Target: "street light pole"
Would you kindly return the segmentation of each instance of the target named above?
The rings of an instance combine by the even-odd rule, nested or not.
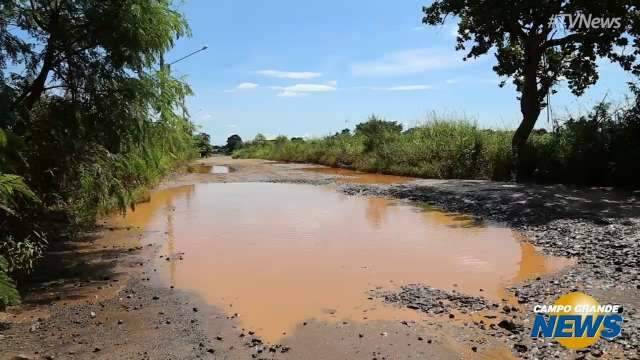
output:
[[[164,59],[164,54],[161,54],[160,57],[159,61],[160,71],[163,71],[166,66],[167,71],[167,75],[171,76],[170,75],[171,69],[171,65],[172,65],[189,57],[199,52],[206,50],[209,46],[205,45],[203,47],[188,54],[187,55],[172,62],[167,64],[165,64]],[[192,129],[193,126],[190,119],[189,120],[189,124]]]
[[[199,52],[206,50],[209,47],[205,45],[203,47],[190,53],[187,55],[172,62],[168,64],[170,66],[191,56]]]
[[[189,57],[207,49],[208,49],[208,45],[204,45],[203,47],[188,54],[170,63],[166,64],[165,65],[164,59],[164,55],[163,53],[160,57],[160,69],[162,69],[166,66],[170,74],[170,66]]]

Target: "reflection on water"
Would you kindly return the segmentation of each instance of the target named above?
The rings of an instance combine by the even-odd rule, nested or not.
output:
[[[188,168],[188,172],[192,173],[205,174],[211,173],[212,169],[212,165],[200,164],[197,164],[193,165],[189,165]]]
[[[210,183],[164,190],[154,194],[148,203],[141,204],[121,221],[165,234],[167,238],[162,251],[163,256],[185,252],[183,261],[158,260],[158,268],[168,282],[177,287],[197,291],[211,303],[228,310],[230,314],[239,313],[242,325],[273,341],[306,319],[337,320],[347,319],[351,321],[409,319],[418,316],[415,312],[391,307],[367,299],[366,291],[379,286],[387,288],[398,284],[422,282],[436,287],[499,299],[506,285],[558,270],[567,264],[567,260],[542,256],[531,245],[520,242],[511,230],[479,223],[472,218],[419,208],[381,198],[347,197],[328,188],[296,184],[240,183]]]
[[[198,164],[188,166],[188,170],[190,173],[209,174],[227,174],[230,172],[230,168],[228,166],[216,165]]]
[[[339,176],[336,180],[336,182],[341,183],[372,184],[396,184],[409,182],[415,179],[412,178],[400,176],[371,173],[362,172],[341,168],[313,167],[300,169],[305,171],[318,173],[328,175]]]
[[[212,168],[211,173],[216,174],[226,174],[230,172],[230,170],[228,166],[226,166],[214,165]]]

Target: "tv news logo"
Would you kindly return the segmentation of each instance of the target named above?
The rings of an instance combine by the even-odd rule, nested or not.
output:
[[[592,14],[577,13],[573,14],[562,13],[552,17],[549,21],[549,26],[553,28],[564,28],[567,30],[588,29],[619,29],[622,25],[621,18],[617,17],[616,18],[606,17],[597,17]]]

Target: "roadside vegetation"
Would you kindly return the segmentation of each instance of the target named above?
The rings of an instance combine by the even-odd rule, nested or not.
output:
[[[423,23],[429,26],[442,26],[448,19],[458,18],[455,49],[464,52],[464,60],[490,55],[495,58],[494,72],[504,78],[500,86],[510,80],[517,90],[522,116],[520,124],[513,133],[511,146],[515,163],[531,162],[527,141],[532,133],[541,112],[547,105],[548,95],[557,91],[553,88],[562,81],[575,96],[583,95],[585,90],[599,80],[598,59],[605,59],[618,64],[625,70],[640,76],[640,64],[636,61],[640,53],[640,18],[637,7],[637,2],[628,0],[598,1],[567,1],[523,2],[502,1],[492,2],[488,12],[486,3],[472,0],[436,0],[423,7]],[[619,26],[574,26],[566,14],[574,16],[581,14],[597,15],[603,19],[617,19]],[[515,175],[529,175],[525,170]]]
[[[441,26],[449,19],[458,18],[455,49],[463,52],[464,61],[495,53],[494,72],[502,78],[501,87],[511,80],[518,94],[523,119],[515,130],[482,129],[466,119],[442,119],[435,116],[416,128],[405,129],[399,124],[372,116],[369,120],[357,125],[353,134],[348,128],[332,136],[312,140],[291,139],[281,136],[270,142],[260,136],[233,154],[237,157],[252,157],[288,161],[310,162],[359,170],[420,177],[533,181],[544,183],[552,182],[587,185],[637,186],[640,182],[635,175],[640,169],[635,159],[640,155],[638,89],[631,86],[634,102],[623,109],[615,109],[604,103],[597,106],[587,115],[568,119],[554,126],[551,132],[534,129],[540,114],[548,105],[548,97],[556,92],[555,87],[562,82],[575,96],[580,96],[599,79],[597,60],[607,59],[634,75],[640,75],[639,54],[640,19],[636,3],[628,0],[583,3],[574,1],[558,2],[494,2],[490,13],[484,3],[470,0],[435,0],[422,9],[424,25]],[[599,26],[574,27],[568,18],[560,14],[594,14],[619,21],[619,26],[603,29]]]
[[[552,131],[534,130],[527,143],[516,169],[511,146],[513,131],[482,129],[469,120],[444,118],[434,115],[421,125],[403,131],[401,124],[372,116],[365,122],[358,124],[353,133],[348,129],[327,137],[306,140],[281,136],[269,141],[259,134],[253,141],[245,143],[243,148],[234,152],[235,158],[258,158],[282,161],[305,162],[372,172],[428,178],[440,178],[511,180],[516,171],[520,180],[544,183],[562,183],[584,185],[608,185],[634,187],[639,185],[640,164],[637,160],[640,155],[640,98],[636,97],[632,103],[621,109],[613,109],[610,104],[601,103],[586,115],[569,119],[555,126]]]
[[[185,98],[192,92],[186,83],[171,76],[168,67],[157,67],[159,60],[177,38],[189,34],[189,28],[182,15],[172,9],[169,0],[82,1],[30,1],[10,0],[0,4],[0,308],[18,302],[15,285],[32,271],[50,243],[73,237],[86,228],[94,225],[97,216],[113,210],[125,211],[142,193],[175,167],[197,155],[196,143],[185,105]],[[199,145],[206,147],[209,139],[198,138]]]

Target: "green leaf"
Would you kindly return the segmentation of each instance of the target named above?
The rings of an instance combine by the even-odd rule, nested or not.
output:
[[[15,305],[20,302],[20,297],[15,285],[15,282],[11,279],[7,273],[8,269],[8,263],[4,257],[0,255],[0,310],[4,310],[8,306]]]

